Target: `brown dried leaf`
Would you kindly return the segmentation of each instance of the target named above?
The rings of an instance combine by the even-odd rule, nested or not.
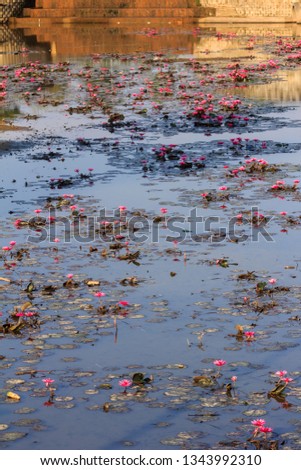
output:
[[[22,398],[17,394],[13,392],[9,392],[11,391],[7,392],[7,398],[18,401]]]
[[[99,286],[100,285],[100,281],[96,280],[88,279],[89,280],[85,280],[84,283],[89,287]]]
[[[24,311],[32,306],[32,303],[29,301],[26,302],[20,306],[20,308],[21,312],[25,312]]]

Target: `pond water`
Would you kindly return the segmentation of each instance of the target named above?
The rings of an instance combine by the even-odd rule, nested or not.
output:
[[[299,185],[301,149],[300,67],[301,33],[296,26],[264,25],[199,28],[154,28],[152,24],[129,28],[106,28],[92,25],[23,30],[3,30],[1,73],[0,209],[1,217],[0,331],[0,449],[300,449],[301,373],[298,359],[300,352],[300,262],[299,241],[301,221]],[[256,419],[265,419],[267,429],[254,432]],[[125,390],[118,382],[126,379],[132,382]]]

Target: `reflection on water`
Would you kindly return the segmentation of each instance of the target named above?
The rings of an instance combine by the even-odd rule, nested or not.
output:
[[[99,24],[53,25],[46,29],[37,27],[21,30],[23,35],[23,39],[29,49],[34,46],[38,47],[42,51],[49,53],[53,61],[88,56],[92,54],[119,53],[134,53],[140,51],[165,51],[193,53],[193,45],[194,39],[191,33],[191,30],[168,28],[163,31],[154,29],[149,27],[146,22],[145,26],[139,27],[108,27]]]
[[[16,52],[24,48],[25,44],[23,35],[20,31],[16,30],[11,30],[7,25],[0,25],[0,65],[7,65],[17,63],[20,61],[16,56]]]
[[[23,30],[11,29],[6,25],[0,25],[0,64],[1,66],[17,64],[29,60],[40,60],[44,62],[51,61],[51,57],[48,44],[39,44],[34,36],[25,37]],[[30,51],[27,53],[27,48]]]
[[[241,59],[248,59],[252,61],[266,60],[269,54],[264,49],[260,50],[255,46],[266,44],[280,36],[292,37],[301,36],[301,25],[291,24],[214,25],[209,27],[179,26],[168,25],[164,28],[155,29],[145,20],[145,25],[117,26],[106,26],[99,24],[73,24],[68,25],[54,24],[46,28],[34,27],[22,30],[18,29],[11,29],[5,25],[0,27],[0,65],[9,65],[38,60],[48,63],[65,60],[78,60],[94,54],[110,54],[114,53],[131,54],[141,51],[155,51],[170,52],[183,55],[194,55],[197,59],[209,62],[218,59],[226,60]],[[301,96],[301,88],[300,83],[301,71],[295,70],[286,72],[281,72],[280,81],[274,81],[268,85],[252,86],[234,91],[245,96],[264,100],[281,101],[299,101]],[[256,47],[256,52],[252,48],[252,44]]]
[[[194,53],[198,59],[205,58],[211,60],[216,58],[221,59],[246,58],[251,56],[254,52],[252,47],[267,45],[269,41],[273,41],[277,37],[295,37],[301,35],[301,25],[285,24],[259,25],[253,24],[251,25],[217,25],[207,30],[207,35],[205,29],[200,29],[200,35],[194,43]],[[267,53],[256,49],[256,60],[265,60],[267,57]],[[215,34],[208,37],[208,32]]]
[[[200,55],[210,53],[210,58],[219,57],[237,57],[251,53],[245,49],[246,38],[250,37],[255,44],[266,42],[268,37],[301,35],[301,26],[293,24],[255,25],[248,26],[244,25],[217,25],[208,27],[178,26],[167,25],[163,28],[153,28],[146,20],[145,25],[115,26],[106,26],[99,24],[54,24],[46,28],[42,27],[34,27],[21,30],[17,29],[12,30],[5,26],[0,27],[1,49],[2,55],[14,54],[26,47],[37,52],[44,54],[40,59],[47,60],[51,57],[53,61],[96,54],[111,53],[133,53],[137,51],[168,51]],[[2,63],[15,63],[10,57],[2,57]],[[45,58],[45,54],[50,54],[50,57]]]
[[[301,102],[301,70],[295,70],[293,71],[288,71],[279,73],[274,76],[276,80],[271,83],[262,85],[252,85],[245,88],[241,90],[241,94],[246,97],[259,100],[273,101],[286,102]]]

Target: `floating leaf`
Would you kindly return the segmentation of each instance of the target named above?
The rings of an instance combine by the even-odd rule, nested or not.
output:
[[[24,380],[20,379],[8,379],[6,382],[6,384],[11,385],[17,385],[24,384],[25,382]]]
[[[100,285],[100,281],[96,280],[88,279],[90,280],[85,280],[84,283],[89,287],[99,286]]]
[[[258,284],[257,282],[256,288],[256,292],[258,293],[262,293],[265,288],[267,284],[266,282],[259,282]]]
[[[285,390],[287,384],[283,382],[282,383],[276,384],[276,385],[273,389],[268,392],[268,396],[278,396],[282,395],[284,390]]]
[[[134,383],[139,384],[144,382],[144,374],[139,372],[138,372],[133,375],[132,379]]]
[[[188,367],[184,364],[178,363],[180,364],[168,364],[166,367],[166,368],[171,369],[183,369]]]
[[[138,372],[134,374],[132,378],[133,383],[137,385],[142,385],[142,386],[147,384],[151,382],[152,380],[152,376],[151,378],[147,377],[144,377],[144,374],[140,372]]]
[[[138,284],[138,279],[135,277],[127,277],[129,278],[125,278],[120,281],[120,284],[124,285],[137,286]]]
[[[108,412],[110,409],[110,403],[107,402],[103,404],[103,410],[104,412]]]
[[[12,441],[25,437],[27,434],[28,433],[16,432],[6,432],[0,434],[0,442],[7,442]]]
[[[98,387],[98,388],[106,390],[108,389],[112,389],[112,385],[108,383],[102,383],[104,384],[100,384]]]
[[[203,387],[208,387],[214,385],[214,382],[210,377],[206,376],[196,376],[192,378],[194,379],[193,380],[194,384]]]
[[[239,340],[243,339],[244,335],[244,330],[243,332],[244,328],[240,325],[239,324],[235,326],[236,330],[237,330],[236,337]]]
[[[157,422],[155,426],[159,428],[163,428],[171,426],[171,423],[165,422]]]
[[[254,273],[254,271],[247,271],[249,272],[238,275],[238,279],[241,280],[247,280],[252,281],[250,280],[255,280],[256,276]]]
[[[14,411],[15,414],[27,414],[35,412],[37,410],[34,408],[24,407]]]
[[[30,281],[25,290],[27,293],[31,293],[36,290],[34,283],[31,281]]]
[[[12,400],[18,401],[22,398],[19,395],[13,392],[10,391],[6,393],[8,394],[6,395],[7,397],[8,398]]]
[[[15,333],[13,334],[18,334],[22,328],[24,328],[26,326],[24,320],[23,322],[21,316],[16,324],[9,325],[8,330],[10,332]]]
[[[57,288],[55,286],[51,285],[46,285],[48,286],[44,286],[42,291],[42,295],[51,295],[55,292]]]
[[[244,412],[242,413],[246,416],[254,417],[263,416],[267,414],[267,412],[265,410],[261,409],[252,409]]]
[[[32,302],[28,301],[26,302],[20,306],[20,310],[23,312],[24,311],[32,306]]]
[[[56,403],[55,406],[56,408],[61,409],[70,409],[75,407],[75,404],[71,403]]]
[[[17,426],[23,427],[40,425],[41,424],[41,420],[39,419],[35,419],[23,418],[25,419],[20,419],[17,421],[11,423],[12,425]]]
[[[57,396],[56,398],[55,396],[55,401],[60,402],[68,402],[73,400],[74,398],[70,396]]]

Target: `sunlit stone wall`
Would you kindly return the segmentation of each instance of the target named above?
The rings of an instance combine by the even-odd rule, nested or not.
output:
[[[260,19],[275,18],[281,21],[286,21],[292,19],[293,15],[293,3],[298,0],[177,0],[35,0],[35,8],[24,8],[23,13],[23,17],[42,18],[70,18],[74,17],[83,18],[158,18],[180,18],[184,19],[203,18],[211,17],[212,18],[224,17],[241,18],[249,21],[253,19],[260,21]]]
[[[216,0],[200,0],[200,4],[204,7],[211,7],[216,8],[216,16],[229,16],[246,18],[255,17],[292,17],[292,7],[293,3],[292,0]]]

